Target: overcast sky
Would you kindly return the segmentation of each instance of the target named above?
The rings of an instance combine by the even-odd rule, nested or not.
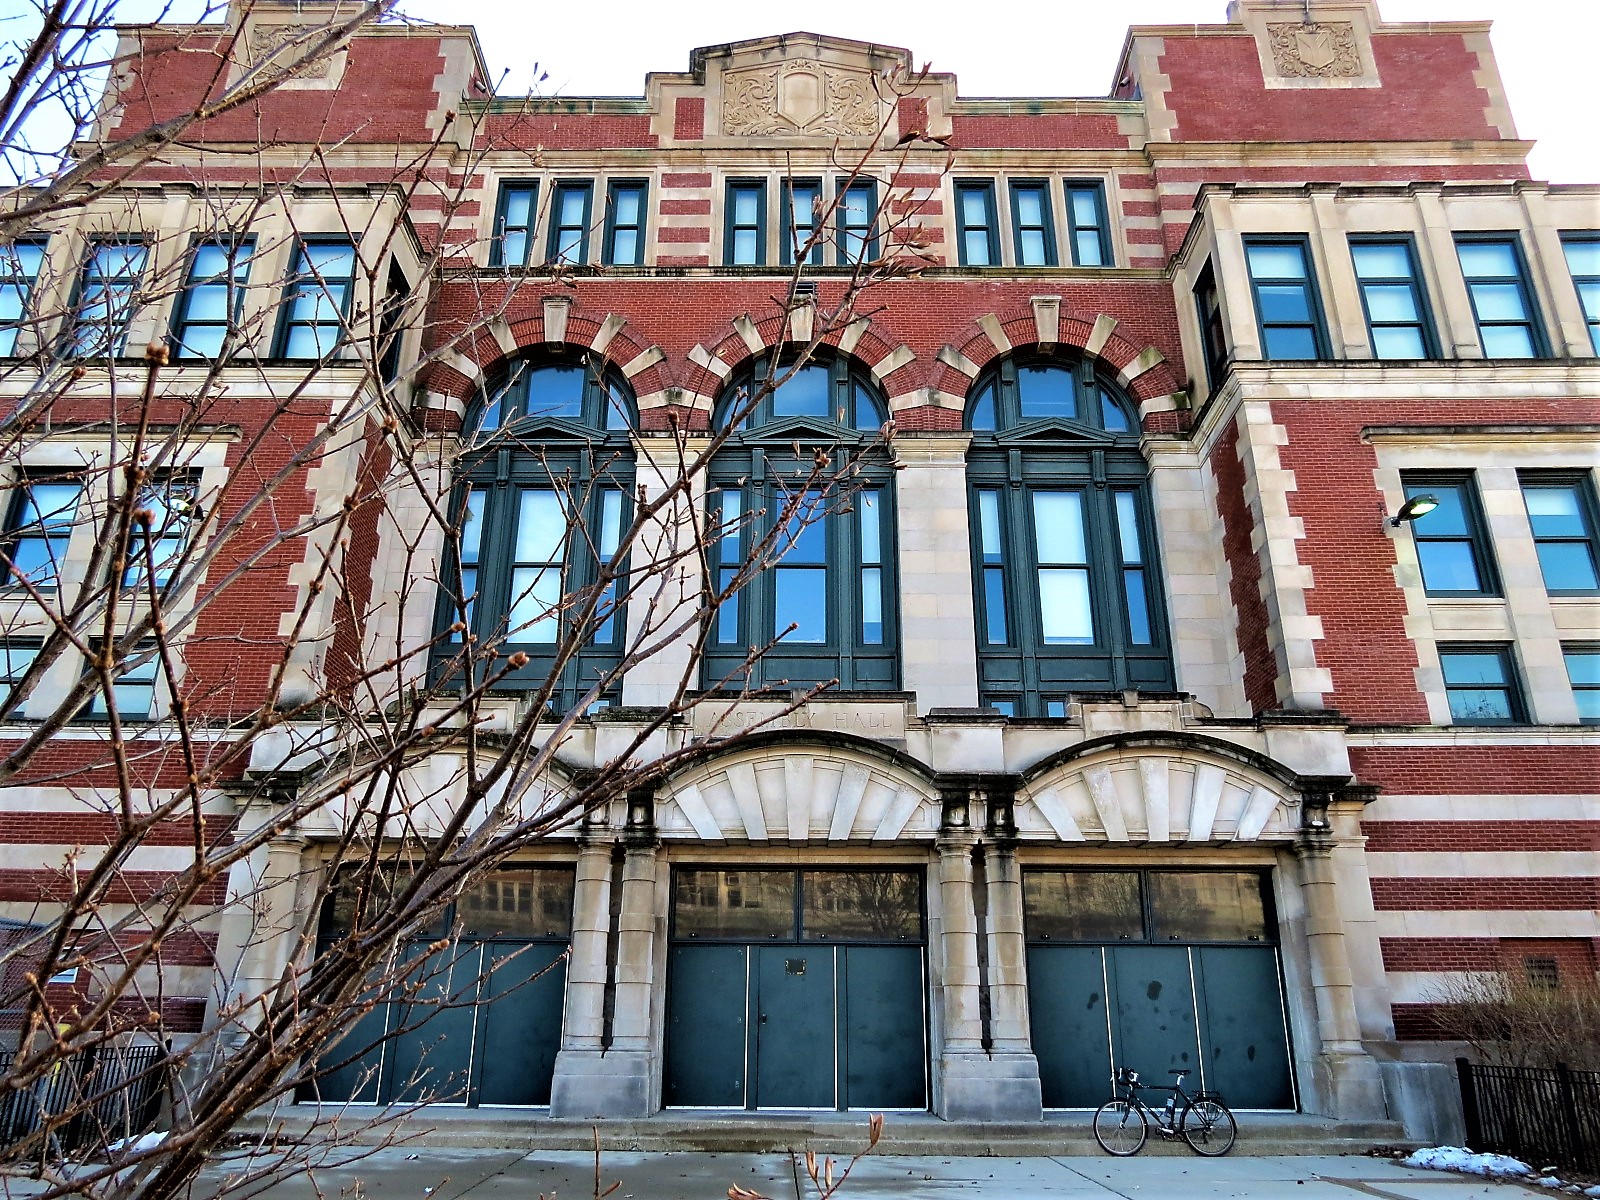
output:
[[[546,95],[641,95],[648,70],[684,71],[692,47],[770,34],[805,30],[907,47],[920,65],[956,74],[964,96],[1034,95],[1103,96],[1106,92],[1129,23],[1217,23],[1225,18],[1226,0],[995,0],[866,0],[805,6],[752,4],[749,0],[402,0],[408,12],[426,19],[475,25],[501,91],[521,94],[532,88]],[[1600,104],[1600,0],[1379,0],[1384,19],[1395,21],[1490,19],[1498,59],[1520,135],[1539,142],[1530,160],[1534,177],[1559,182],[1600,182],[1600,137],[1595,130]],[[119,0],[120,20],[150,20],[165,9],[180,19],[190,19],[206,0]],[[0,0],[0,38],[16,38],[27,22],[13,19],[38,10],[33,0]],[[1302,0],[1279,0],[1287,10],[1299,13]]]

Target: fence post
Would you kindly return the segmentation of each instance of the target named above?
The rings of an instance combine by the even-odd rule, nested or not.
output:
[[[1580,1125],[1571,1072],[1565,1063],[1558,1062],[1555,1066],[1558,1103],[1561,1111],[1563,1132],[1567,1145],[1566,1152],[1562,1157],[1562,1161],[1579,1165],[1584,1158]]]
[[[1465,1056],[1459,1056],[1455,1059],[1462,1101],[1464,1122],[1466,1131],[1466,1145],[1468,1149],[1482,1150],[1482,1135],[1477,1096],[1476,1083],[1471,1062]]]

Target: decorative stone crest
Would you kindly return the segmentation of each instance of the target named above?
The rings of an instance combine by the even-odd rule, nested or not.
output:
[[[879,131],[880,105],[869,76],[864,72],[828,67],[812,61],[792,61],[773,67],[762,67],[726,72],[722,108],[723,132],[731,135],[764,136],[830,135],[835,136],[869,136]]]
[[[1268,29],[1274,64],[1279,75],[1294,78],[1356,78],[1363,74],[1354,26],[1348,22],[1268,24]]]

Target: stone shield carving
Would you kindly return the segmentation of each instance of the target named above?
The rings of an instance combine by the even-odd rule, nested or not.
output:
[[[724,75],[722,122],[725,134],[752,136],[797,136],[802,135],[869,136],[879,131],[880,103],[868,73],[826,66],[811,61],[796,61],[774,66],[731,71]]]
[[[283,52],[283,59],[278,65],[284,67],[308,53],[311,46],[315,44],[315,35],[325,32],[325,27],[317,25],[268,25],[251,28],[247,42],[249,59],[252,64],[262,64]],[[296,77],[301,80],[326,80],[332,78],[335,56],[330,53],[296,72]]]
[[[1363,74],[1354,27],[1350,22],[1269,24],[1268,29],[1275,68],[1280,76],[1295,78],[1356,78]]]

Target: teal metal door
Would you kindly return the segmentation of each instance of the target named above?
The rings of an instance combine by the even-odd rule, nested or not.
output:
[[[481,946],[461,943],[425,958],[426,947],[413,947],[407,955],[410,963],[422,959],[407,978],[414,981],[414,999],[390,1005],[391,1030],[385,1057],[384,1084],[379,1098],[384,1103],[465,1102],[471,1072]]]
[[[1041,1077],[1043,1105],[1048,1108],[1097,1107],[1110,1093],[1112,1073],[1104,951],[1098,946],[1029,947],[1027,958],[1029,985],[1030,1024]]]
[[[921,946],[848,946],[839,948],[840,990],[843,1000],[838,1043],[843,1061],[843,1094],[840,1107],[874,1109],[922,1109],[928,1106],[924,1068],[928,1058],[923,1015],[926,993]]]
[[[1107,949],[1108,973],[1114,990],[1113,1031],[1113,1053],[1117,1064],[1135,1067],[1151,1082],[1166,1083],[1168,1070],[1185,1068],[1196,1072],[1195,1081],[1198,1087],[1199,1038],[1187,947],[1119,946]]]
[[[673,947],[669,957],[667,987],[667,1023],[665,1055],[665,1105],[688,1107],[746,1107],[747,1024],[749,947],[732,945],[686,945]]]
[[[835,947],[820,945],[758,946],[755,996],[754,1061],[755,1106],[759,1108],[837,1108],[838,1036],[835,987]]]
[[[1277,956],[1273,948],[1207,946],[1193,948],[1197,988],[1203,1011],[1205,1086],[1220,1091],[1233,1107],[1277,1109],[1294,1107],[1294,1100]]]
[[[478,1041],[478,1083],[475,1095],[479,1105],[548,1105],[555,1061],[560,1042],[565,976],[564,947],[543,943],[489,942],[484,946],[484,966],[488,971]]]

